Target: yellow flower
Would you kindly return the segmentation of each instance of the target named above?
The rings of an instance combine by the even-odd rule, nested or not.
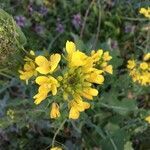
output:
[[[66,42],[66,47],[67,57],[66,57],[68,65],[66,71],[63,76],[58,78],[60,82],[61,88],[63,92],[63,97],[67,102],[71,99],[73,99],[69,105],[70,105],[70,109],[69,118],[76,119],[79,117],[80,113],[81,112],[89,108],[89,103],[84,102],[83,103],[82,98],[93,100],[93,97],[98,95],[98,90],[93,88],[92,87],[92,83],[101,84],[103,84],[104,80],[103,72],[107,72],[111,74],[112,74],[112,66],[107,64],[112,58],[109,54],[109,52],[105,52],[104,54],[102,49],[100,49],[96,52],[94,49],[91,53],[91,56],[88,56],[76,49],[76,47],[74,43],[69,41]],[[101,65],[105,63],[106,65],[104,66]],[[105,66],[105,71],[104,69]]]
[[[98,91],[95,89],[91,88],[91,85],[93,85],[89,82],[98,83],[100,84],[104,81],[103,76],[99,75],[98,70],[95,71],[96,76],[93,75],[89,73],[84,73],[82,69],[83,68],[72,69],[74,68],[70,69],[69,70],[68,72],[64,74],[63,79],[60,84],[61,84],[62,89],[63,93],[64,99],[68,99],[68,97],[74,98],[76,94],[84,97],[88,99],[93,99],[93,96],[97,96],[98,95]],[[100,73],[102,72],[100,71],[99,71]]]
[[[89,57],[87,56],[83,53],[78,50],[76,50],[76,47],[74,43],[69,41],[67,41],[66,44],[66,51],[68,55],[67,54],[67,59],[69,63],[69,66],[72,67],[77,67],[82,66],[86,64],[86,59]]]
[[[81,95],[85,98],[90,99],[88,100],[93,100],[93,96],[97,96],[98,94],[98,90],[97,90],[93,88],[87,88],[83,89],[83,91],[81,93]]]
[[[146,120],[149,124],[150,122],[150,116],[149,116],[145,118],[145,122]]]
[[[109,65],[105,67],[104,66],[103,70],[108,73],[111,74],[113,74],[113,70],[112,65]]]
[[[99,84],[103,84],[104,80],[104,78],[102,74],[104,72],[102,70],[94,69],[93,70],[90,74],[89,72],[89,76],[88,74],[86,80],[89,82]]]
[[[101,49],[99,49],[96,53],[94,50],[91,52],[91,56],[94,62],[96,62],[100,60],[103,54],[103,50]]]
[[[58,118],[60,115],[59,109],[59,105],[58,104],[54,102],[53,104],[52,102],[52,109],[51,107],[50,117],[53,118]]]
[[[145,17],[150,18],[150,7],[146,8],[148,9],[145,8],[141,8],[139,11],[139,13],[144,15]]]
[[[61,73],[55,78],[50,75],[56,70],[61,58],[60,54],[55,54],[51,55],[49,59],[41,55],[36,57],[33,51],[30,51],[30,57],[25,57],[26,65],[25,63],[24,69],[21,73],[21,78],[27,80],[38,72],[43,75],[38,76],[34,81],[39,85],[37,94],[33,98],[35,99],[34,102],[37,105],[47,98],[50,93],[54,96],[57,94],[58,87],[61,86],[60,89],[62,93],[64,100],[68,103],[69,111],[69,118],[74,119],[79,119],[80,113],[90,108],[90,104],[82,99],[93,100],[94,97],[98,95],[98,90],[92,87],[94,83],[99,84],[103,84],[104,80],[104,76],[105,72],[112,74],[113,73],[112,66],[108,62],[113,58],[109,54],[109,52],[103,52],[102,48],[97,51],[93,50],[90,56],[88,56],[84,53],[78,50],[73,42],[67,40],[65,49],[67,54],[65,57],[66,59],[67,67],[63,69]],[[60,116],[60,110],[58,103],[53,102],[51,107],[50,114],[50,118],[56,118]],[[52,150],[59,150],[62,148],[57,147],[53,147]],[[142,78],[140,82],[144,82]]]
[[[109,52],[104,52],[103,56],[103,60],[105,61],[109,61],[113,58],[109,55]]]
[[[22,80],[26,80],[26,84],[28,84],[28,80],[33,76],[36,76],[37,74],[35,63],[31,61],[27,62],[26,62],[24,66],[23,70],[19,70],[20,75],[20,79]]]
[[[40,76],[36,78],[36,82],[39,86],[40,85],[38,92],[38,94],[37,94],[33,97],[35,100],[35,102],[33,103],[38,104],[42,102],[40,101],[43,101],[47,96],[50,91],[52,92],[52,95],[56,95],[57,91],[57,87],[59,87],[59,84],[57,80],[51,76],[45,77],[47,76]]]
[[[90,104],[86,102],[83,102],[82,99],[75,99],[77,100],[72,100],[69,104],[70,109],[71,107],[69,114],[69,118],[72,119],[78,119],[80,115],[80,112],[83,112],[84,110],[89,108],[90,106]]]
[[[149,61],[148,61],[150,57],[149,53],[148,53],[144,55],[143,60],[142,62],[136,61],[135,63],[135,60],[130,60],[129,59],[128,64],[127,66],[130,72],[130,76],[132,77],[133,82],[136,82],[144,86],[146,86],[150,85],[150,73],[149,71],[150,65]]]
[[[146,71],[145,71],[141,73],[139,77],[139,82],[143,85],[149,85],[150,83],[150,73]]]
[[[109,64],[106,62],[102,62],[101,67],[104,68]]]
[[[44,56],[40,56],[36,57],[35,61],[36,63],[39,67],[36,68],[36,69],[39,73],[44,74],[53,73],[55,69],[56,69],[61,58],[60,54],[54,54],[50,56],[50,60],[47,60]]]
[[[148,69],[148,64],[146,62],[142,62],[140,65],[140,67],[143,71],[144,70]]]
[[[144,8],[140,8],[139,13],[144,14],[148,11]]]
[[[58,147],[52,147],[54,148],[50,148],[50,150],[62,150],[62,148]]]
[[[75,107],[71,107],[69,114],[69,118],[72,119],[78,119],[80,115],[80,113]]]
[[[35,61],[27,56],[25,56],[24,61],[25,59],[25,63],[23,69],[24,70],[20,70],[18,71],[20,74],[20,78],[21,80],[25,80],[26,82],[26,84],[28,84],[28,80],[33,76],[37,76],[36,65],[34,62]],[[35,56],[34,50],[33,52],[31,49],[30,54],[30,55]]]
[[[150,53],[146,53],[148,54],[145,54],[143,60],[146,61],[150,60]]]
[[[128,63],[127,68],[129,69],[133,69],[136,65],[135,60],[129,60]]]
[[[35,52],[32,50],[31,49],[30,54],[33,56],[35,56]]]
[[[71,41],[67,41],[66,44],[66,50],[69,58],[70,56],[71,58],[71,56],[76,50],[76,45]]]

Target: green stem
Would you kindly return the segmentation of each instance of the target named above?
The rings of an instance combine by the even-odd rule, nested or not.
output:
[[[149,50],[150,48],[150,29],[148,29],[147,38],[146,50],[146,54]],[[150,21],[148,26],[149,28],[150,25]]]
[[[106,131],[106,133],[108,136],[112,145],[114,150],[118,150],[117,146],[115,145],[114,141],[111,137],[108,131]]]
[[[137,18],[125,17],[120,17],[125,20],[140,21],[145,21],[149,19],[141,18]]]
[[[62,33],[59,33],[58,36],[57,34],[48,46],[48,49],[47,49],[49,53],[53,44],[59,37]]]
[[[1,75],[8,78],[12,79],[13,77],[4,73],[5,72],[0,72],[0,76]]]
[[[54,147],[56,137],[61,129],[62,129],[63,126],[67,120],[66,118],[61,124],[57,130],[56,131],[52,140],[52,147]]]
[[[83,23],[80,34],[80,38],[82,39],[83,34],[86,24],[89,12],[91,8],[95,1],[96,0],[92,0],[87,9],[84,17]]]

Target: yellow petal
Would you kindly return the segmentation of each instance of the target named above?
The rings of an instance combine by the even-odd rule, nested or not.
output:
[[[52,72],[56,69],[61,58],[61,55],[59,54],[54,54],[50,56],[50,62],[51,72]]]
[[[52,86],[52,94],[53,96],[57,94],[57,87],[53,85]]]
[[[85,65],[86,61],[85,59],[88,57],[83,53],[79,51],[77,51],[73,53],[72,56],[71,61],[71,65],[72,67],[77,66],[75,67],[80,66],[81,66]]]
[[[48,82],[48,77],[44,76],[40,76],[36,78],[35,82],[40,85],[44,84],[44,83]]]
[[[140,67],[143,71],[144,70],[148,69],[148,63],[144,62],[140,63]]]
[[[54,148],[50,148],[50,150],[62,150],[62,148],[58,147],[52,147]]]
[[[146,61],[150,60],[150,53],[146,53],[148,54],[145,54],[143,60]]]
[[[58,104],[54,102],[53,104],[52,102],[52,109],[51,107],[50,117],[53,118],[58,118],[60,115],[59,109],[59,105]]]
[[[109,61],[113,58],[109,55],[109,52],[105,52],[103,55],[103,60],[105,61]]]
[[[87,102],[83,102],[84,108],[85,109],[86,109],[90,108],[90,104]]]
[[[80,114],[78,110],[73,107],[71,107],[69,114],[69,118],[72,119],[78,119]]]
[[[38,58],[37,56],[35,60],[36,64],[40,67],[37,67],[36,69],[39,73],[44,74],[50,73],[50,68],[51,70],[50,65],[50,64],[48,60],[43,56],[38,56]]]
[[[98,52],[92,51],[91,53],[93,61],[96,62],[100,60],[103,53],[103,50],[101,49],[97,51]]]
[[[80,101],[82,100],[77,100],[76,104],[77,102],[76,109],[78,109],[79,112],[83,112],[84,110],[89,108],[90,106],[90,104],[86,102]]]
[[[31,49],[30,54],[33,56],[35,56],[35,52],[32,50]]]
[[[35,58],[35,61],[38,66],[42,66],[50,64],[49,63],[49,61],[43,56],[39,56]]]
[[[88,93],[82,92],[81,95],[85,98],[91,100],[93,100],[93,96],[89,95]]]
[[[97,96],[98,94],[98,90],[97,90],[93,88],[87,88],[86,90],[85,88],[81,94],[83,94],[81,95],[88,99],[92,100],[93,98],[93,96]]]
[[[70,41],[67,41],[66,44],[66,50],[69,55],[76,51],[76,47],[74,43]]]
[[[105,67],[104,70],[105,71],[108,73],[113,74],[113,70],[112,65],[109,65]]]
[[[99,74],[96,73],[96,72],[92,72],[94,73],[91,73],[87,79],[88,82],[99,84],[103,84],[104,80],[104,79],[103,75]]]
[[[133,60],[128,60],[128,64],[127,67],[128,69],[132,69],[136,66],[136,62]]]
[[[144,119],[149,123],[150,123],[150,116],[149,116]]]
[[[36,69],[39,73],[43,74],[47,74],[51,72],[49,67],[48,66],[44,66],[42,67],[37,67]]]
[[[147,10],[145,8],[141,8],[139,11],[139,13],[144,14],[145,14]]]
[[[44,93],[39,93],[34,96],[33,98],[35,99],[34,103],[37,105],[41,103],[42,101],[46,99],[47,95],[47,93],[42,92]]]

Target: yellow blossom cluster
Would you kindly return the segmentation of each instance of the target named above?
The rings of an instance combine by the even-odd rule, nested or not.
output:
[[[140,8],[139,13],[144,15],[146,17],[150,19],[150,7],[146,8],[148,9],[144,8]]]
[[[37,57],[31,50],[30,55],[33,56],[32,59],[28,57],[25,57],[25,64],[23,70],[19,70],[20,75],[20,79],[28,81],[31,77],[35,76],[35,83],[39,86],[37,94],[33,98],[35,99],[34,103],[38,105],[47,98],[50,93],[54,96],[54,95],[58,94],[62,95],[62,99],[65,101],[59,100],[53,101],[50,113],[50,118],[56,118],[60,116],[60,107],[59,103],[64,102],[68,105],[69,113],[69,118],[74,119],[78,119],[81,112],[85,111],[86,109],[90,108],[90,103],[84,100],[93,100],[93,97],[98,95],[98,89],[94,88],[95,84],[103,84],[104,80],[104,75],[107,73],[112,74],[113,72],[112,65],[109,65],[109,62],[112,58],[107,51],[105,52],[101,49],[97,51],[93,50],[89,56],[77,49],[75,44],[67,40],[65,49],[66,53],[64,56],[64,58],[66,65],[58,68],[59,63],[61,59],[61,54],[52,54],[49,59],[41,55]]]
[[[148,54],[145,54],[142,61],[133,60],[133,59],[128,61],[127,69],[128,67],[130,74],[130,75],[132,78],[133,82],[136,82],[142,85],[147,86],[145,85],[150,85],[150,53],[146,53]]]
[[[26,84],[28,84],[28,80],[33,76],[36,76],[37,75],[36,66],[34,60],[27,56],[26,56],[24,60],[25,60],[25,64],[24,65],[23,70],[19,70],[20,75],[20,79],[23,80],[27,81],[26,82]],[[32,51],[30,51],[30,55],[34,57],[35,55],[36,54]]]

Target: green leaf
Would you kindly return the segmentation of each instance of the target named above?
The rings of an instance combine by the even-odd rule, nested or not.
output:
[[[116,124],[112,124],[114,123],[109,122],[105,127],[106,130],[110,132],[109,133],[113,134],[113,133],[119,129],[121,128]]]
[[[74,39],[74,41],[77,47],[77,49],[84,51],[86,48],[85,44],[83,42],[78,35],[77,35],[73,33],[71,33],[71,35]]]
[[[119,115],[124,115],[124,116],[134,111],[137,111],[138,110],[137,105],[135,100],[130,100],[125,98],[121,100],[120,101],[117,97],[117,94],[115,92],[111,91],[111,93],[109,93],[105,94],[100,103],[101,106],[104,107],[105,107],[114,111],[115,112],[121,114]]]
[[[128,138],[128,136],[127,132],[126,132],[123,130],[117,130],[114,134],[110,134],[107,130],[106,132],[107,134],[107,138],[102,140],[101,143],[102,146],[102,150],[124,150],[124,145]]]
[[[134,150],[132,146],[132,142],[128,141],[129,142],[126,142],[124,146],[124,150]]]

